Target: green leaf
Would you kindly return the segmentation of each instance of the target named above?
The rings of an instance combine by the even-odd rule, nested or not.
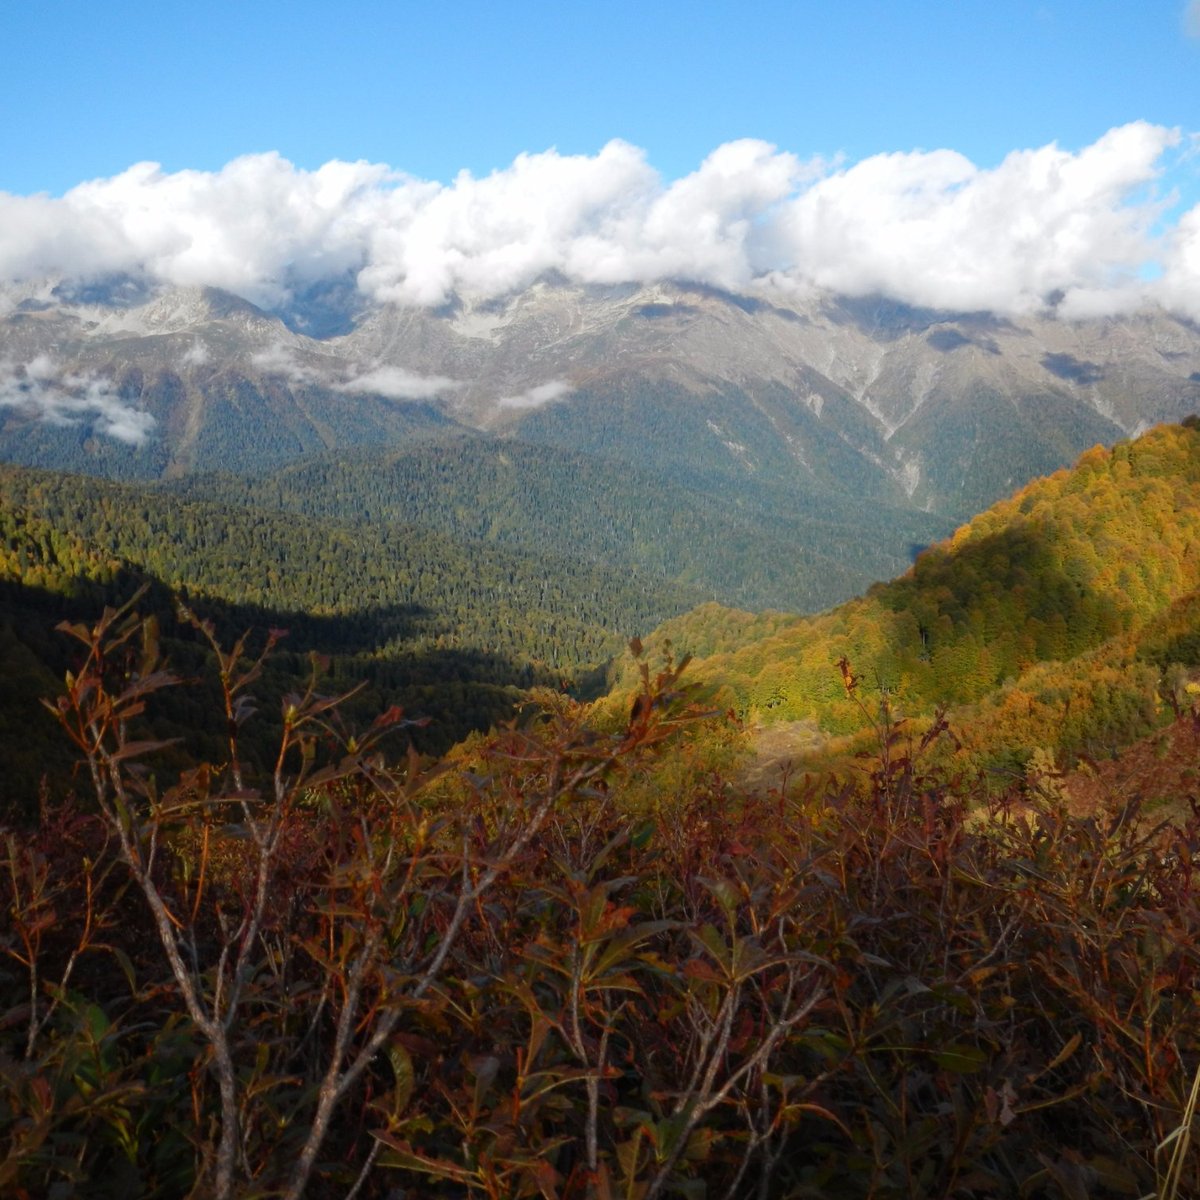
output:
[[[123,971],[131,991],[135,996],[137,992],[136,976],[133,965],[127,953],[118,946],[110,946],[109,948]]]
[[[719,1136],[713,1128],[702,1125],[691,1134],[684,1152],[685,1160],[693,1162],[703,1162],[708,1160],[711,1154],[712,1146]]]
[[[706,879],[702,878],[699,880],[716,899],[727,919],[732,920],[737,908],[740,898],[738,891],[729,881],[722,879]]]
[[[637,850],[643,850],[650,844],[655,832],[656,824],[652,819],[641,824],[633,831],[630,841],[633,848]]]
[[[706,950],[718,964],[728,972],[731,966],[731,953],[722,934],[710,923],[706,923],[696,932],[692,933],[692,937]]]
[[[1055,1069],[1072,1057],[1079,1047],[1082,1041],[1081,1033],[1075,1033],[1072,1037],[1045,1069],[1047,1072]]]
[[[108,1032],[112,1024],[101,1007],[95,1004],[88,1004],[84,1013],[89,1031],[93,1039],[99,1043]]]
[[[984,1068],[988,1061],[988,1055],[978,1047],[962,1043],[949,1045],[934,1053],[934,1060],[940,1068],[958,1074],[974,1074]]]
[[[660,1161],[665,1161],[673,1151],[685,1129],[689,1118],[687,1109],[681,1112],[667,1117],[654,1126],[653,1133],[657,1156]]]
[[[408,1051],[401,1045],[394,1043],[388,1046],[387,1054],[392,1067],[396,1082],[392,1100],[392,1117],[399,1117],[411,1099],[415,1078],[413,1063]]]

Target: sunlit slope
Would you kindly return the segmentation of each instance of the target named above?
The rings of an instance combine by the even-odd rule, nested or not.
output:
[[[865,596],[814,617],[756,616],[707,605],[663,625],[649,644],[653,649],[669,639],[675,654],[697,653],[691,676],[712,686],[722,702],[761,721],[812,719],[829,732],[849,731],[861,723],[861,712],[846,692],[836,664],[844,657],[868,687],[885,690],[902,711],[914,713],[975,702],[1041,663],[1068,662],[1118,637],[1134,646],[1139,634],[1161,629],[1170,609],[1200,588],[1200,423],[1191,418],[1185,426],[1160,426],[1137,440],[1086,452],[1073,468],[1036,481],[961,527],[952,538],[926,551],[902,578],[873,587]],[[1171,634],[1182,654],[1188,645],[1186,628]]]

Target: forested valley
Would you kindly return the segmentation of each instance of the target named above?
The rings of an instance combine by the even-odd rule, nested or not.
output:
[[[248,628],[288,630],[267,678],[274,698],[303,679],[311,652],[330,656],[327,684],[343,691],[363,684],[348,710],[367,721],[397,703],[430,722],[414,734],[423,750],[444,750],[470,732],[510,716],[525,689],[533,685],[601,687],[604,663],[624,644],[618,629],[645,630],[702,598],[704,593],[633,570],[614,572],[575,556],[543,554],[440,533],[423,526],[360,519],[304,518],[268,509],[186,499],[144,487],[13,467],[0,467],[4,602],[0,632],[10,665],[0,715],[23,768],[11,761],[4,786],[14,804],[35,794],[42,755],[57,761],[53,731],[28,710],[30,693],[46,694],[48,665],[57,679],[68,663],[51,627],[65,617],[97,617],[105,604],[120,605],[140,583],[150,583],[165,635],[178,641],[173,595],[197,606],[230,640]],[[178,721],[204,728],[201,712],[179,713]],[[184,641],[177,650],[192,669],[196,658]]]

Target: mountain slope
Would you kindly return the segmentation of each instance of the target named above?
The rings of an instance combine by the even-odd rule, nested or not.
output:
[[[270,627],[289,630],[263,686],[260,713],[249,736],[257,753],[268,754],[281,696],[303,685],[313,652],[332,657],[322,686],[336,692],[359,689],[346,714],[363,725],[395,703],[433,722],[414,736],[423,749],[444,749],[470,732],[509,718],[531,685],[558,687],[570,679],[586,689],[632,630],[648,630],[663,618],[696,603],[705,594],[628,568],[616,573],[574,556],[483,543],[409,524],[296,518],[295,514],[184,499],[157,488],[0,465],[0,652],[6,671],[0,690],[0,756],[6,768],[0,791],[29,804],[45,771],[63,781],[69,757],[37,700],[54,695],[72,661],[70,644],[53,629],[60,620],[94,620],[103,605],[123,604],[143,584],[151,587],[143,609],[160,615],[174,667],[185,676],[200,674],[203,655],[189,631],[173,618],[173,594],[183,594],[198,614],[213,618],[226,645],[251,628],[257,645]],[[221,758],[220,729],[196,725],[198,711],[219,712],[219,705],[177,712],[168,698],[163,737],[197,728],[211,739],[206,753]]]
[[[11,467],[0,467],[0,507],[22,512],[112,558],[139,564],[169,585],[219,599],[352,622],[368,612],[396,606],[416,616],[364,630],[372,648],[386,646],[391,639],[468,646],[565,671],[604,659],[623,638],[608,623],[645,628],[657,612],[677,606],[689,593],[682,588],[673,593],[630,572],[613,575],[578,559],[544,557],[437,534],[416,526],[325,520],[298,522],[286,514],[176,498],[165,491]]]
[[[438,310],[354,306],[341,291],[306,298],[303,311],[271,313],[214,288],[150,291],[125,279],[83,288],[35,282],[0,294],[0,460],[116,478],[183,481],[193,497],[328,519],[424,526],[431,534],[495,541],[522,553],[523,588],[535,587],[544,556],[638,577],[642,589],[675,597],[639,610],[623,601],[597,618],[611,637],[705,597],[751,609],[821,610],[905,569],[915,552],[1028,479],[1069,462],[1082,450],[1200,407],[1200,330],[1158,311],[1092,323],[929,312],[869,298],[741,296],[686,284],[582,288],[549,278],[522,293],[480,305],[458,299]]]
[[[290,512],[311,518],[364,521],[373,525],[416,524],[448,535],[516,547],[535,553],[582,559],[611,572],[632,572],[744,606],[819,610],[883,577],[895,575],[909,564],[913,546],[925,544],[948,532],[948,523],[925,514],[889,509],[866,501],[848,513],[821,496],[787,489],[691,487],[663,475],[568,449],[478,435],[436,439],[393,449],[328,452],[258,477],[198,476],[175,484],[178,495]]]
[[[650,646],[670,641],[675,653],[699,652],[692,675],[715,688],[721,700],[762,721],[811,721],[834,733],[858,729],[865,719],[857,699],[847,694],[836,664],[844,658],[869,692],[883,691],[898,711],[929,714],[937,705],[983,705],[970,719],[991,729],[1005,724],[1004,744],[1026,751],[1071,709],[1071,688],[1096,696],[1100,675],[1111,669],[1108,705],[1141,704],[1128,699],[1128,686],[1153,708],[1155,682],[1167,660],[1196,661],[1194,596],[1200,589],[1200,420],[1181,426],[1156,428],[1135,441],[1087,451],[1074,468],[1034,482],[962,527],[950,540],[926,551],[905,576],[818,617],[750,616],[708,605],[664,624]],[[1044,703],[1044,718],[1022,729],[1022,719]],[[1074,721],[1090,720],[1077,700]],[[1068,664],[1091,657],[1073,676]],[[1135,687],[1120,672],[1138,675]],[[1071,733],[1077,751],[1084,735]]]
[[[363,308],[336,290],[299,310],[269,313],[212,288],[148,293],[124,280],[80,290],[49,282],[6,288],[0,302],[0,455],[12,461],[142,478],[219,469],[246,471],[274,467],[324,449],[401,443],[448,426],[481,428],[637,466],[691,488],[783,491],[822,498],[830,512],[875,537],[858,519],[863,502],[965,518],[1036,475],[1066,464],[1090,444],[1114,441],[1200,407],[1200,330],[1159,310],[1107,320],[1003,319],[981,313],[936,313],[877,300],[829,296],[743,296],[680,283],[581,288],[551,277],[516,295],[480,304],[459,298],[439,309]]]

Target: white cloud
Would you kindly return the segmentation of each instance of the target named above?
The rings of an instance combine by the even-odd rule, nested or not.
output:
[[[91,418],[94,432],[133,446],[143,445],[157,424],[152,415],[123,401],[109,380],[81,374],[61,375],[53,360],[43,355],[23,365],[0,361],[0,408],[13,408],[53,425],[70,426]]]
[[[1189,0],[1186,6],[1184,16],[1184,26],[1186,33],[1190,36],[1200,38],[1200,0]]]
[[[534,387],[520,394],[501,398],[498,402],[499,406],[505,408],[526,409],[539,407],[559,399],[573,391],[570,385],[562,381],[555,380]]]
[[[1112,291],[1118,307],[1149,252],[1148,226],[1157,212],[1155,205],[1125,203],[1133,190],[1154,180],[1158,161],[1180,139],[1176,132],[1139,122],[1112,131],[1075,155],[1054,146],[1012,153],[997,167],[984,171],[953,151],[878,155],[821,180],[791,202],[780,219],[778,246],[793,256],[787,274],[834,291],[851,294],[878,292],[912,303],[947,309],[1037,310],[1052,293],[1085,292]]]
[[[331,162],[313,172],[298,170],[275,153],[239,157],[218,172],[182,171],[168,175],[155,163],[139,163],[116,177],[81,184],[62,197],[69,231],[81,239],[85,230],[96,235],[96,258],[108,268],[140,271],[173,284],[223,287],[267,308],[284,302],[293,288],[358,269],[362,264],[366,230],[392,176],[388,168],[364,163]],[[60,269],[71,270],[74,264],[67,260]]]
[[[447,377],[422,375],[396,366],[379,366],[363,371],[353,365],[333,361],[319,365],[300,360],[292,346],[279,342],[251,356],[251,364],[263,373],[280,376],[297,385],[313,384],[346,393],[379,395],[394,399],[428,399],[447,391],[463,386],[462,382]]]
[[[182,357],[182,364],[188,366],[197,366],[206,364],[211,358],[209,348],[202,342],[197,340],[185,351]]]
[[[300,360],[292,347],[282,342],[278,342],[250,356],[250,363],[262,373],[281,376],[293,384],[301,385],[310,384],[325,384],[323,373],[311,365]]]
[[[382,366],[370,370],[334,385],[337,390],[350,393],[366,393],[383,396],[392,399],[428,399],[449,390],[463,386],[460,381],[440,376],[425,376],[395,366]]]
[[[1157,291],[1165,304],[1200,321],[1200,204],[1180,217],[1171,237],[1171,248],[1162,277],[1157,282]]]
[[[1151,232],[1161,215],[1153,186],[1182,139],[1177,131],[1134,121],[1076,152],[1053,146],[1015,151],[996,167],[980,168],[953,150],[883,154],[850,165],[805,160],[750,138],[719,146],[691,175],[667,184],[639,149],[618,139],[593,155],[527,154],[484,178],[464,172],[448,185],[414,179],[380,164],[332,162],[313,172],[298,169],[274,153],[241,157],[216,172],[166,172],[150,162],[74,188],[60,199],[0,195],[0,279],[22,280],[63,274],[83,278],[122,271],[167,283],[221,286],[266,307],[283,307],[294,292],[321,280],[352,278],[370,300],[433,307],[456,295],[499,298],[553,271],[581,283],[642,282],[678,278],[734,290],[827,288],[856,295],[876,292],[931,307],[1022,312],[1037,309],[1053,294],[1065,315],[1118,311],[1157,297],[1189,312],[1200,306],[1200,273],[1193,264],[1194,218],[1158,240]],[[1151,260],[1160,263],[1162,279],[1150,285],[1140,278]]]

